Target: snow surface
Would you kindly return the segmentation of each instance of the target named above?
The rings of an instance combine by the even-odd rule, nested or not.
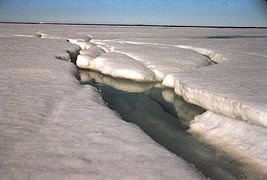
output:
[[[255,172],[261,173],[267,176],[267,146],[266,141],[267,133],[267,129],[264,127],[253,125],[247,123],[242,121],[239,121],[208,111],[203,114],[195,117],[194,121],[191,121],[190,126],[190,132],[194,134],[198,135],[208,143],[215,144],[219,149],[223,149],[226,153],[231,155],[234,158],[242,162],[248,166],[249,170],[255,174]]]
[[[190,35],[180,32],[171,32],[172,37],[177,34],[182,36],[171,38],[167,37],[165,33],[172,30],[164,30],[161,31],[157,29],[158,33],[165,36],[145,38],[143,34],[137,38],[130,37],[117,39],[105,40],[93,40],[94,43],[103,43],[110,47],[112,51],[125,54],[142,63],[153,71],[156,75],[157,80],[163,80],[163,85],[170,87],[174,87],[175,91],[178,95],[183,96],[185,100],[209,110],[226,116],[247,121],[258,125],[267,126],[267,96],[266,72],[267,54],[267,40],[266,42],[267,32],[265,29],[260,30],[246,29],[204,29],[189,30]],[[207,67],[202,66],[210,65],[208,62],[218,64]],[[101,38],[105,37],[105,33]]]
[[[210,40],[205,39],[201,41],[178,39],[177,44],[155,43],[112,40],[113,41],[129,43],[129,51],[126,45],[121,46],[107,41],[107,45],[112,45],[114,50],[124,48],[123,53],[132,53],[132,46],[140,46],[140,49],[136,50],[134,55],[136,59],[143,56],[141,49],[146,52],[148,57],[151,54],[149,50],[150,46],[154,46],[160,48],[164,48],[167,54],[170,48],[176,48],[178,52],[182,48],[193,51],[209,58],[210,62],[219,63],[213,66],[188,69],[182,72],[172,63],[167,61],[176,62],[158,50],[154,52],[161,60],[157,65],[153,66],[157,72],[158,77],[164,77],[163,84],[169,87],[174,87],[175,91],[178,95],[183,96],[186,101],[197,105],[214,112],[222,114],[226,116],[247,121],[258,125],[267,126],[267,95],[267,86],[266,81],[267,73],[267,42],[264,37],[260,38],[255,37],[249,38],[248,35],[243,38],[231,38]],[[160,69],[167,66],[170,74],[164,75]],[[139,58],[141,60],[150,64],[150,58]],[[185,56],[188,57],[186,53],[182,53],[181,57]],[[261,31],[267,34],[266,30]],[[169,60],[165,61],[165,56]],[[180,59],[176,59],[180,64]],[[148,46],[147,50],[144,46]]]
[[[104,54],[95,58],[90,57],[92,56],[84,55],[79,55],[77,59],[77,66],[81,68],[83,68],[95,70],[107,75],[110,75],[117,78],[123,78],[137,81],[141,81],[145,82],[150,81],[154,82],[156,79],[155,75],[151,70],[147,68],[141,63],[124,54],[112,52],[108,52]]]
[[[160,38],[132,38],[107,40],[99,41],[108,45],[116,52],[120,52],[126,54],[143,63],[155,72],[158,80],[163,80],[163,85],[174,88],[176,94],[181,95],[186,101],[200,106],[213,112],[204,113],[191,123],[191,132],[202,136],[208,143],[218,147],[230,155],[248,166],[248,171],[258,179],[263,179],[266,175],[266,145],[265,140],[267,128],[253,125],[267,126],[267,86],[266,82],[267,74],[267,33],[266,29],[260,30],[247,29],[241,30],[232,29],[228,30],[222,30],[210,29],[205,32],[202,30],[193,30],[189,33],[171,39],[164,36]],[[199,60],[205,56],[213,63],[218,63],[208,67],[194,66],[190,69],[186,69],[182,71],[174,66],[173,62],[180,58],[173,59],[168,56],[168,51],[173,48],[177,48],[177,51],[184,49],[193,51],[203,56]],[[183,113],[182,109],[180,105],[182,101],[176,101],[173,95],[163,91],[163,97],[173,104],[176,109],[178,117],[188,120],[182,123],[188,124],[193,117],[190,113],[194,113],[190,111],[189,114]],[[235,120],[236,119],[247,121],[252,124]],[[257,173],[263,174],[263,177],[256,176]],[[159,50],[160,48],[165,49],[165,53]],[[153,61],[155,57],[161,60]],[[172,34],[182,34],[180,32]],[[165,72],[164,67],[168,68]],[[215,112],[223,115],[215,114]]]
[[[138,61],[139,61],[145,64],[147,68],[148,68],[155,72],[158,81],[162,81],[166,75],[170,73],[181,72],[200,67],[209,65],[207,58],[196,52],[185,49],[180,48],[161,45],[157,45],[146,43],[141,43],[129,41],[111,40],[104,41],[93,41],[98,44],[99,42],[104,43],[110,47],[112,47],[112,52],[122,53],[127,55]]]
[[[32,37],[12,37],[13,29],[1,24],[0,41],[0,90],[1,94],[0,99],[1,104],[0,112],[1,116],[0,125],[0,169],[1,179],[101,179],[105,178],[116,179],[122,179],[126,177],[130,179],[176,179],[180,177],[184,179],[200,179],[204,177],[188,164],[153,141],[136,126],[121,120],[113,111],[106,107],[99,93],[93,88],[89,86],[81,86],[79,82],[75,77],[77,70],[70,61],[72,56],[80,50],[77,46],[69,44],[65,39],[51,39]],[[25,26],[29,31],[31,26],[26,25],[16,31],[21,31]],[[63,61],[58,59],[64,59],[69,61]],[[52,29],[58,30],[54,26]]]
[[[211,111],[223,115],[218,119],[223,120],[235,127],[235,123],[243,123],[248,127],[259,127],[250,124],[260,125],[265,129],[267,125],[267,73],[267,29],[251,29],[181,28],[123,27],[97,26],[74,26],[34,25],[0,24],[1,28],[0,37],[17,36],[16,38],[37,37],[49,38],[58,41],[74,40],[71,42],[76,44],[80,41],[80,45],[84,50],[80,51],[83,56],[87,56],[82,52],[94,48],[89,42],[94,44],[106,52],[96,57],[99,58],[111,52],[119,54],[119,60],[128,59],[121,64],[128,64],[128,69],[134,61],[140,63],[147,73],[147,69],[153,71],[156,80],[161,81],[163,80],[163,84],[170,87],[174,87],[175,92],[183,97],[186,101],[200,106]],[[23,55],[24,59],[29,59],[28,63],[30,68],[27,71],[41,78],[31,66],[42,67],[41,64],[51,64],[49,60],[44,63],[36,63],[36,59],[40,59],[45,54],[53,59],[55,56],[59,59],[68,60],[72,61],[70,55],[75,56],[75,53],[67,53],[65,46],[48,43],[51,48],[39,48],[39,44],[30,45],[32,52],[41,55],[32,60],[32,54]],[[230,131],[226,133],[227,127],[220,127],[215,135],[229,139],[228,141],[218,138],[214,142],[211,138],[209,143],[218,146],[220,141],[226,144],[222,148],[230,147],[231,151],[227,151],[231,155],[233,149],[238,149],[238,145],[231,142],[232,135]],[[5,73],[10,66],[9,60],[14,58],[14,54],[25,54],[24,50],[20,51],[14,51],[15,48],[11,46],[10,50],[4,49],[12,53],[5,53],[2,67]],[[116,64],[116,55],[111,57],[107,57],[109,64],[106,66],[102,64],[100,69],[104,67],[108,69],[107,74],[111,74],[114,70],[111,68],[119,69],[119,64]],[[250,130],[251,142],[255,141],[255,144],[243,141],[247,149],[253,148],[258,141],[256,139],[264,136],[257,134],[256,130]],[[53,79],[61,78],[66,76],[66,72],[56,75],[54,70],[48,73],[46,69],[43,72],[41,67],[37,72],[42,72],[47,74],[51,73]],[[205,116],[205,121],[216,123],[217,116]],[[95,51],[89,50],[86,62],[90,62],[93,58],[89,56],[96,56]],[[49,68],[64,69],[63,64],[68,62],[60,61],[60,66],[51,65]],[[264,142],[260,140],[258,148],[260,152],[265,151]],[[77,46],[71,46],[70,52],[77,52]],[[21,72],[19,69],[11,73],[18,72],[16,76],[20,80]],[[253,152],[248,150],[247,156],[254,158]],[[0,79],[6,82],[12,82],[11,78]],[[202,123],[202,128],[209,127],[209,123]],[[3,89],[8,87],[1,85],[1,92],[5,92]],[[29,109],[25,104],[21,103],[24,109]],[[123,77],[126,72],[122,72],[119,77]],[[184,58],[189,61],[187,66],[187,61],[183,62]],[[10,97],[19,97],[19,95],[14,96],[10,94]],[[233,119],[245,120],[240,122]],[[58,51],[59,47],[64,47],[63,49]],[[242,130],[238,135],[244,134]],[[266,162],[258,161],[258,164]],[[233,118],[230,122],[228,117]],[[210,129],[204,132],[209,133]],[[20,47],[21,43],[16,45]],[[5,39],[4,42],[10,41]],[[3,42],[0,46],[4,46]],[[211,63],[219,63],[214,65]],[[252,124],[244,122],[247,121]],[[106,59],[100,61],[106,61]]]
[[[164,52],[169,53],[170,50],[167,48],[174,47],[193,50],[206,56],[212,61],[220,64],[213,68],[200,68],[189,71],[185,69],[183,70],[189,73],[177,73],[181,71],[172,63],[166,62],[162,60],[155,66],[147,66],[150,67],[155,68],[154,72],[157,72],[158,79],[164,78],[163,84],[169,87],[174,87],[177,94],[184,97],[189,102],[200,106],[206,109],[238,119],[246,120],[252,123],[259,124],[265,126],[267,125],[266,102],[266,98],[265,94],[267,85],[265,84],[267,55],[263,53],[267,52],[266,45],[266,41],[257,38],[257,41],[239,40],[234,39],[236,41],[230,40],[232,48],[225,47],[225,42],[208,42],[219,50],[210,50],[207,48],[201,48],[184,45],[169,45],[150,43],[127,42],[131,45],[150,46],[153,45],[166,48]],[[151,55],[148,50],[149,48],[140,47],[133,56],[137,59],[145,61],[149,64],[151,64],[149,58],[139,58],[143,56],[141,49],[147,52],[147,56]],[[118,46],[119,52],[121,52],[120,48],[126,48],[123,52],[124,54],[127,49],[130,54],[132,52],[131,48],[128,50],[126,45],[121,46],[123,47]],[[156,55],[162,59],[165,58],[165,54],[157,50]],[[165,69],[164,66],[168,66],[167,70],[170,74],[165,76],[161,68]],[[252,94],[256,91],[260,92],[252,98],[246,96]],[[252,54],[246,46],[254,46]],[[112,43],[114,50],[116,52],[116,46]],[[170,58],[166,58],[173,62],[175,61]],[[225,72],[227,72],[227,77],[225,77]],[[183,67],[180,63],[178,66]],[[208,46],[203,42],[204,46]],[[182,54],[187,57],[189,55]]]
[[[175,82],[175,92],[179,95],[183,96],[187,101],[200,106],[211,111],[228,116],[233,118],[240,119],[256,124],[266,126],[267,124],[266,101],[267,103],[266,95],[267,91],[266,76],[267,78],[266,70],[267,56],[266,41],[262,38],[250,40],[245,39],[223,40],[213,42],[209,42],[209,46],[213,45],[217,52],[221,54],[217,59],[223,58],[224,62],[211,66],[213,67],[197,69],[188,73],[178,73],[174,75],[174,78],[169,78],[167,82],[171,85],[174,80]],[[203,47],[207,48],[208,46],[204,40]],[[225,45],[228,40],[230,45],[226,46]],[[249,49],[248,47],[253,47],[253,49]]]
[[[145,67],[142,63],[135,60],[129,56],[123,53],[111,52],[112,50],[109,49],[107,45],[103,45],[103,43],[98,43],[98,44],[90,42],[84,41],[80,41],[68,40],[72,43],[78,45],[81,49],[80,54],[77,58],[76,64],[79,68],[95,70],[107,75],[109,75],[118,78],[123,78],[132,80],[145,82],[148,81],[156,81],[155,74],[149,69]]]

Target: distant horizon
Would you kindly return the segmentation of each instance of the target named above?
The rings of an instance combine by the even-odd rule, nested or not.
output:
[[[161,27],[196,27],[202,28],[200,27],[207,28],[260,28],[267,29],[267,26],[241,26],[223,25],[186,25],[180,24],[182,25],[172,24],[135,24],[117,23],[85,23],[67,22],[51,22],[39,21],[41,22],[34,21],[30,22],[18,21],[0,21],[0,24],[38,24],[43,25],[41,24],[54,25],[91,25],[102,26],[100,25],[107,26],[142,26]]]
[[[263,0],[201,0],[126,0],[78,0],[74,1],[70,0],[41,0],[37,1],[33,0],[0,0],[0,22],[37,22],[60,23],[93,24],[122,24],[163,25],[192,26],[225,26],[248,27],[267,27],[267,1]]]

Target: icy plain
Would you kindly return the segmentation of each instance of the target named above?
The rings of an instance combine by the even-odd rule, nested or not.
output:
[[[102,105],[107,113],[99,113],[96,109],[92,110],[84,109],[83,103],[93,107],[102,102],[95,91],[88,87],[88,92],[82,88],[74,78],[76,70],[68,61],[72,61],[82,68],[89,68],[115,77],[131,79],[137,81],[162,82],[163,85],[174,88],[175,93],[181,96],[187,101],[208,110],[208,112],[196,117],[190,124],[190,132],[202,138],[210,144],[222,149],[248,166],[253,173],[253,168],[260,173],[266,174],[266,167],[266,144],[264,140],[267,123],[267,29],[238,29],[142,27],[81,26],[29,25],[13,25],[1,24],[1,65],[3,69],[1,73],[1,103],[2,118],[6,120],[1,129],[3,144],[7,144],[1,153],[5,152],[1,158],[6,159],[1,169],[7,177],[13,173],[7,167],[16,167],[20,169],[17,175],[32,174],[21,167],[27,165],[33,168],[42,169],[56,158],[58,162],[70,167],[69,160],[56,156],[37,166],[33,166],[41,157],[37,155],[44,152],[50,156],[52,150],[39,147],[52,143],[59,152],[67,152],[66,156],[76,157],[64,148],[68,149],[63,142],[70,142],[72,137],[61,136],[64,131],[51,131],[58,134],[53,137],[60,137],[58,141],[53,143],[49,140],[52,136],[48,135],[44,125],[56,127],[57,123],[70,123],[68,127],[72,130],[71,124],[77,121],[76,113],[80,115],[78,126],[84,123],[86,113],[100,120],[106,120],[110,115],[115,119],[120,120],[113,112]],[[171,158],[161,157],[169,166],[167,167],[145,160],[149,167],[154,164],[155,169],[150,169],[149,177],[153,175],[157,168],[167,168],[159,173],[155,173],[155,177],[176,177],[176,167],[190,178],[201,178],[196,171],[179,159],[170,154],[146,137],[139,147],[144,148],[145,144],[154,144],[152,149],[156,149],[152,159],[159,155],[158,151],[164,151],[166,156]],[[126,123],[120,122],[116,124],[114,119],[114,125],[111,121],[109,126],[122,127],[125,136],[133,129],[135,135],[145,137],[139,129]],[[57,108],[52,106],[68,98],[72,100],[61,104],[55,118],[45,118]],[[138,170],[129,172],[135,177],[141,174],[139,170],[146,170],[143,166]],[[115,170],[112,166],[102,167],[100,173],[109,176],[104,168]],[[15,137],[11,133],[18,133],[23,139],[9,140]],[[74,131],[73,137],[78,137],[83,131]],[[82,170],[84,166],[77,162],[77,171]],[[87,146],[76,138],[77,146]],[[17,128],[13,125],[18,122],[23,124]],[[36,146],[32,153],[27,148]],[[249,131],[247,139],[241,136]],[[133,159],[129,158],[131,153],[122,157],[128,157],[130,163]],[[72,173],[76,176],[86,177],[86,175]],[[253,147],[257,147],[258,151],[253,153]],[[70,122],[65,122],[65,118],[71,118]],[[36,158],[29,158],[30,154],[34,154]],[[52,174],[46,173],[52,176],[67,169]],[[25,117],[29,117],[30,121],[24,121]],[[100,122],[92,120],[88,124]],[[92,172],[96,178],[100,174]],[[87,152],[78,151],[78,155],[82,154]],[[114,177],[122,175],[119,171]],[[33,126],[32,130],[23,130]],[[165,93],[166,98],[173,102],[169,97]],[[33,138],[28,143],[23,141]],[[16,157],[12,154],[15,149]],[[83,97],[88,97],[86,102]],[[131,135],[125,142],[131,139]],[[75,58],[78,54],[77,63]],[[84,131],[95,129],[89,128]],[[65,42],[67,38],[70,43]],[[36,128],[39,136],[35,132]]]
[[[80,85],[76,77],[78,71],[71,62],[70,55],[80,50],[79,46],[72,45],[65,40],[30,37],[19,37],[12,35],[4,35],[1,31],[0,44],[1,72],[0,77],[1,105],[0,112],[1,116],[0,133],[0,168],[1,180],[8,179],[109,179],[122,179],[126,177],[130,179],[174,179],[181,176],[186,179],[204,179],[201,174],[186,162],[157,144],[146,135],[136,126],[123,121],[111,110],[106,106],[98,92],[92,87]]]

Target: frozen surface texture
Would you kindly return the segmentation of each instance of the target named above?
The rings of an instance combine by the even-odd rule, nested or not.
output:
[[[88,101],[82,101],[82,97],[88,97],[73,77],[76,73],[75,68],[68,61],[75,62],[78,55],[77,65],[84,68],[91,66],[96,70],[116,77],[133,79],[139,81],[161,81],[166,86],[171,87],[188,102],[202,107],[210,111],[197,119],[202,129],[202,133],[207,135],[213,132],[209,125],[216,124],[216,136],[209,139],[209,143],[218,146],[223,143],[222,149],[229,148],[229,152],[241,153],[237,146],[237,142],[243,143],[244,150],[242,156],[250,162],[255,162],[265,168],[266,160],[264,153],[265,146],[262,140],[267,123],[267,29],[234,29],[134,27],[88,26],[74,26],[34,25],[1,24],[0,38],[1,68],[1,133],[1,151],[1,168],[6,178],[15,172],[30,175],[34,168],[45,169],[45,165],[40,164],[35,166],[35,162],[52,165],[52,162],[62,162],[62,167],[72,167],[68,169],[62,169],[50,171],[41,171],[54,176],[73,171],[72,175],[81,178],[85,177],[76,166],[80,166],[80,162],[73,163],[63,155],[59,157],[47,149],[52,142],[50,138],[59,139],[54,152],[67,153],[67,157],[75,158],[82,154],[89,155],[83,149],[90,149],[91,145],[84,143],[73,145],[74,154],[64,149],[67,143],[72,146],[73,142],[67,133],[51,132],[60,134],[50,136],[45,125],[49,124],[52,129],[57,127],[57,122],[69,123],[62,120],[70,117],[75,126],[66,126],[74,133],[71,137],[80,137],[80,133],[91,130],[92,124],[108,119],[119,121],[118,117],[109,118],[111,111],[106,109],[109,113],[100,113],[95,110],[83,109]],[[139,155],[132,153],[123,156],[123,160],[116,159],[111,161],[112,156],[108,156],[109,163],[99,163],[99,167],[94,164],[96,171],[109,176],[106,171],[110,168],[116,178],[123,174],[120,170],[117,175],[113,170],[114,165],[127,168],[127,174],[133,174],[155,176],[159,178],[166,177],[173,178],[175,173],[179,174],[180,160],[167,153],[168,158],[159,156],[158,151],[167,152],[148,140],[137,128],[118,121],[117,125],[104,123],[100,132],[111,128],[118,133],[125,132],[115,129],[121,126],[127,133],[131,129],[141,136],[142,145],[133,145],[139,153],[146,147],[153,146],[153,153],[146,160],[147,154]],[[56,111],[59,120],[55,121],[54,112],[64,99],[72,98],[72,103],[78,103],[79,109],[76,104],[61,105],[67,109]],[[180,106],[170,94],[165,92],[163,96],[175,105]],[[241,128],[236,134],[221,125],[224,121],[229,124],[229,128]],[[245,134],[242,128],[247,128],[250,136],[246,141],[238,137]],[[46,148],[34,149],[29,143],[43,143]],[[130,88],[102,78],[97,81],[107,81],[116,86],[121,86],[122,89]],[[44,151],[49,155],[48,161],[39,162]],[[179,114],[192,120],[192,115],[185,110]],[[76,119],[88,112],[93,114],[87,119]],[[94,150],[110,149],[113,145],[106,145],[101,144],[99,149]],[[94,172],[88,174],[95,177],[102,176]],[[87,92],[93,93],[89,99],[95,97],[95,93],[92,89]],[[93,104],[88,107],[96,107],[97,102],[89,101]],[[21,168],[29,166],[30,172]],[[83,125],[87,123],[89,128],[83,129]],[[31,152],[32,158],[28,158],[27,152]],[[232,143],[233,133],[237,139]],[[81,102],[76,102],[74,93]],[[251,151],[255,145],[259,150]],[[113,137],[109,134],[104,133],[105,137]],[[142,89],[132,89],[132,91],[142,91]],[[114,142],[122,137],[114,137]],[[92,78],[85,74],[83,78]],[[92,159],[86,163],[95,163]],[[100,118],[96,121],[91,117]],[[182,163],[186,170],[188,166]],[[256,160],[262,156],[261,161]],[[199,175],[194,174],[188,178]],[[234,119],[244,120],[239,122]],[[37,137],[42,139],[37,142]],[[143,162],[141,167],[138,162]],[[166,162],[169,166],[162,165]],[[144,159],[139,161],[137,157]],[[167,168],[162,170],[158,168]]]
[[[266,72],[267,57],[266,40],[262,38],[252,40],[242,39],[228,40],[229,45],[227,45],[225,41],[213,42],[209,42],[226,58],[226,62],[221,63],[208,68],[197,69],[189,73],[183,74],[180,73],[175,75],[175,92],[183,97],[188,101],[211,111],[237,119],[245,120],[255,124],[267,126],[267,95]],[[204,42],[202,46],[207,46]],[[251,49],[247,47],[254,47]]]
[[[141,43],[129,41],[110,40],[108,41],[95,41],[96,43],[99,42],[104,43],[111,47],[114,52],[126,54],[131,57],[145,64],[147,68],[153,70],[157,76],[157,80],[162,81],[167,74],[186,71],[192,69],[200,67],[209,65],[209,62],[206,57],[202,55],[191,50],[184,49],[176,47],[168,46],[159,44],[147,43]]]
[[[130,79],[130,80],[146,82],[150,81],[154,82],[156,81],[156,77],[153,71],[146,67],[142,63],[123,53],[113,52],[115,51],[102,43],[95,43],[83,41],[77,41],[71,40],[70,42],[77,45],[81,48],[80,54],[77,59],[76,65],[80,68],[93,70],[103,73],[101,74],[109,75],[113,77],[118,78]]]
[[[124,54],[143,64],[154,72],[158,81],[163,81],[163,85],[174,88],[177,94],[183,96],[185,100],[209,110],[232,118],[244,120],[258,125],[267,126],[267,95],[266,73],[267,63],[267,33],[266,29],[208,29],[172,28],[174,29],[155,28],[150,32],[148,37],[148,28],[137,27],[135,37],[130,33],[134,30],[127,28],[115,28],[107,30],[99,30],[104,32],[102,36],[100,32],[91,31],[91,33],[96,35],[92,42],[104,44],[109,47],[110,51]],[[205,66],[216,63],[218,64],[206,67]],[[123,29],[125,33],[119,32]],[[117,33],[121,33],[119,37]]]
[[[79,82],[75,77],[77,70],[70,60],[70,54],[76,55],[80,48],[67,42],[65,38],[39,38],[31,36],[12,36],[14,29],[1,24],[0,41],[0,95],[0,168],[1,180],[14,179],[106,179],[176,179],[180,177],[184,179],[202,179],[203,176],[183,160],[163,148],[148,137],[136,126],[123,121],[111,110],[105,105],[99,93],[93,88],[89,86],[81,86]],[[35,27],[27,25],[15,28],[23,35],[23,29],[30,30]],[[49,27],[53,30],[57,31],[56,27]]]
[[[267,126],[267,108],[266,104],[267,100],[267,86],[266,81],[267,73],[267,46],[266,39],[262,38],[253,38],[253,40],[246,38],[229,38],[217,40],[204,40],[197,42],[191,40],[177,40],[177,44],[156,43],[125,41],[114,40],[105,42],[109,45],[113,47],[114,51],[122,52],[131,56],[145,64],[154,71],[159,81],[163,79],[163,85],[170,87],[174,87],[176,93],[189,102],[200,106],[204,108],[236,119],[240,119],[260,125]],[[209,65],[209,63],[219,63],[209,67],[202,67]],[[253,49],[247,48],[252,46]],[[113,43],[118,41],[120,43]]]
[[[140,39],[146,42],[138,42],[113,40],[105,42],[110,46],[113,46],[114,51],[122,52],[130,55],[141,61],[149,67],[153,69],[159,80],[163,80],[163,85],[174,88],[177,94],[183,96],[186,101],[200,106],[211,111],[230,117],[237,119],[241,119],[258,125],[267,126],[267,108],[266,104],[267,100],[267,86],[266,81],[267,73],[267,52],[266,29],[259,30],[259,36],[253,36],[248,35],[240,36],[230,36],[226,34],[232,31],[228,29],[221,33],[225,36],[210,36],[218,30],[206,30],[210,37],[186,38],[175,38],[176,41],[165,38],[160,42],[151,38],[149,43],[146,38]],[[212,66],[206,67],[202,67],[208,65],[208,61],[211,63],[219,63]],[[237,33],[243,33],[247,30],[241,30]],[[188,64],[184,65],[183,60]],[[171,50],[176,48],[176,52]]]
[[[77,65],[82,68],[86,68],[98,71],[104,74],[112,76],[116,78],[123,78],[138,81],[156,81],[155,75],[151,70],[147,68],[141,63],[124,54],[112,52],[109,52],[95,58],[88,57],[88,55],[79,55],[78,59],[77,60]]]
[[[259,172],[263,174],[267,175],[267,146],[266,141],[267,133],[267,129],[264,127],[253,125],[247,123],[242,121],[239,121],[208,111],[203,114],[196,117],[190,124],[190,132],[194,134],[200,135],[202,139],[209,143],[214,144],[219,148],[225,151],[233,157],[239,160],[248,166],[251,172]]]

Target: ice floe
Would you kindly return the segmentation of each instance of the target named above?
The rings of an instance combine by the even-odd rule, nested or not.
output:
[[[155,75],[151,70],[147,68],[141,63],[124,54],[119,53],[109,52],[95,58],[90,57],[92,56],[84,55],[79,55],[77,61],[77,63],[78,67],[83,68],[95,70],[107,75],[110,75],[117,78],[124,78],[137,81],[156,81],[156,79]]]
[[[105,44],[113,48],[113,52],[122,53],[138,61],[142,62],[145,66],[153,71],[157,76],[157,81],[162,81],[166,75],[170,73],[181,72],[200,67],[209,65],[209,62],[206,57],[194,51],[180,48],[178,47],[166,46],[162,45],[158,46],[153,44],[144,43],[136,43],[125,41],[121,41],[111,40],[109,41],[95,41],[96,43],[100,42]]]
[[[143,92],[148,90],[154,87],[155,83],[151,82],[153,83],[146,82],[148,83],[132,81],[126,79],[122,79],[114,78],[110,76],[101,74],[101,73],[94,71],[82,71],[80,72],[81,82],[84,83],[91,81],[98,82],[96,83],[108,85],[116,89],[129,92]]]
[[[185,179],[204,179],[201,174],[182,159],[169,152],[156,143],[146,135],[136,126],[123,121],[111,110],[105,105],[99,93],[93,88],[88,86],[82,87],[75,77],[77,70],[72,63],[56,59],[57,54],[72,52],[78,53],[80,49],[64,40],[28,37],[5,37],[0,37],[1,71],[0,76],[1,107],[0,142],[1,149],[0,154],[0,169],[1,179],[29,179],[33,177],[37,179],[101,179],[105,178],[116,179],[122,179],[126,177],[134,179],[174,179],[181,176]]]
[[[139,81],[163,81],[163,84],[169,87],[174,87],[175,92],[180,95],[187,101],[219,114],[236,119],[245,120],[242,123],[249,127],[253,124],[267,127],[267,88],[266,81],[267,43],[266,39],[267,35],[266,29],[239,29],[163,28],[131,27],[78,26],[29,25],[7,24],[1,24],[1,43],[2,51],[6,51],[1,65],[3,70],[2,74],[9,74],[1,77],[2,82],[18,82],[18,79],[34,75],[38,79],[44,80],[44,77],[51,77],[45,81],[34,82],[34,90],[37,94],[41,83],[47,86],[41,86],[46,92],[55,92],[50,87],[49,82],[55,79],[59,79],[69,76],[73,76],[76,72],[74,67],[63,61],[57,62],[54,57],[68,61],[74,62],[81,48],[79,60],[84,67],[92,66],[94,70],[120,78],[128,78]],[[27,89],[24,83],[18,83],[18,87],[11,83],[0,87],[2,92],[9,97],[20,97],[21,93],[28,97],[32,95],[23,93],[31,90]],[[17,99],[5,99],[1,102],[17,102],[20,106],[30,109],[31,101],[24,102]],[[28,59],[27,63],[11,69],[10,63],[21,63],[20,59]],[[24,116],[44,116],[45,112],[34,114],[40,110],[35,109]],[[57,90],[55,95],[72,92],[71,88]],[[68,78],[63,84],[60,80],[53,83],[61,87],[71,82]],[[251,130],[251,138],[256,139],[263,136]],[[216,116],[207,116],[204,113],[205,121],[211,122]],[[53,108],[49,102],[37,101],[43,106]],[[218,135],[222,132],[227,131],[227,128],[218,126]],[[45,32],[40,38],[33,38],[37,32]],[[67,38],[71,42],[80,46],[74,46],[66,42]],[[67,68],[70,73],[66,75],[65,71],[56,71]],[[17,39],[9,38],[16,35],[22,36]],[[265,147],[260,147],[261,141],[258,147],[261,152]],[[15,119],[24,113],[20,112],[16,115]],[[232,134],[225,134],[225,138],[229,138]],[[37,96],[46,97],[45,93]],[[61,98],[53,98],[55,102]],[[216,65],[209,66],[213,61]],[[171,98],[163,95],[172,102]],[[244,141],[244,144],[251,144]],[[53,64],[49,59],[53,59]],[[12,89],[10,93],[7,89]],[[240,130],[239,134],[244,133]],[[97,48],[103,49],[105,53],[101,50]],[[92,36],[95,40],[91,40]],[[45,61],[40,57],[44,57]]]
[[[220,149],[231,155],[233,158],[237,159],[243,163],[247,165],[247,170],[251,173],[258,174],[254,171],[267,175],[267,145],[266,141],[267,133],[267,129],[264,127],[249,124],[245,122],[232,119],[209,111],[205,113],[196,117],[190,124],[190,132],[194,134],[200,135],[200,137],[208,143],[215,145]]]

